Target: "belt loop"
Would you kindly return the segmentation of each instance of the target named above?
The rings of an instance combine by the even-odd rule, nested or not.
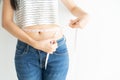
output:
[[[26,52],[28,52],[29,48],[29,46],[30,45],[26,44],[27,45]]]

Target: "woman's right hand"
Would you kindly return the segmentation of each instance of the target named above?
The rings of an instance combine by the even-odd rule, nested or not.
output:
[[[56,51],[57,46],[58,48],[57,41],[54,39],[48,39],[46,40],[34,41],[31,46],[35,48],[36,49],[44,51],[44,52],[52,54],[55,50]]]

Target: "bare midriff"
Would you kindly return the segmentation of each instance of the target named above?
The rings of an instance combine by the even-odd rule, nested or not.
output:
[[[59,28],[61,27],[55,24],[40,24],[42,25],[38,25],[28,26],[24,28],[22,28],[29,36],[35,40],[44,40],[52,38],[55,38],[57,40],[61,38],[62,38],[63,34],[62,30]],[[57,31],[57,35],[56,33]],[[33,32],[33,30],[34,30],[34,31]],[[39,31],[38,32],[38,30],[39,30]]]

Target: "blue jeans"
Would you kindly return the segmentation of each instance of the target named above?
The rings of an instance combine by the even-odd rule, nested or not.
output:
[[[38,50],[27,44],[19,40],[18,41],[16,47],[15,60],[15,64],[18,80],[66,80],[67,72],[68,72],[69,62],[69,57],[67,48],[66,44],[66,40],[64,36],[61,39],[57,40],[58,46],[58,47],[54,53],[50,55],[48,60],[47,69],[45,69],[45,63],[46,55],[47,53],[43,51],[39,50]]]

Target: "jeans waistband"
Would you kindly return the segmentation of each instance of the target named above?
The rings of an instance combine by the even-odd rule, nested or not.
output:
[[[58,47],[65,43],[66,39],[64,35],[63,36],[63,37],[57,40],[58,46]],[[29,46],[29,49],[36,49],[31,46],[19,40],[18,39],[17,45],[22,46],[27,46],[25,45]]]

